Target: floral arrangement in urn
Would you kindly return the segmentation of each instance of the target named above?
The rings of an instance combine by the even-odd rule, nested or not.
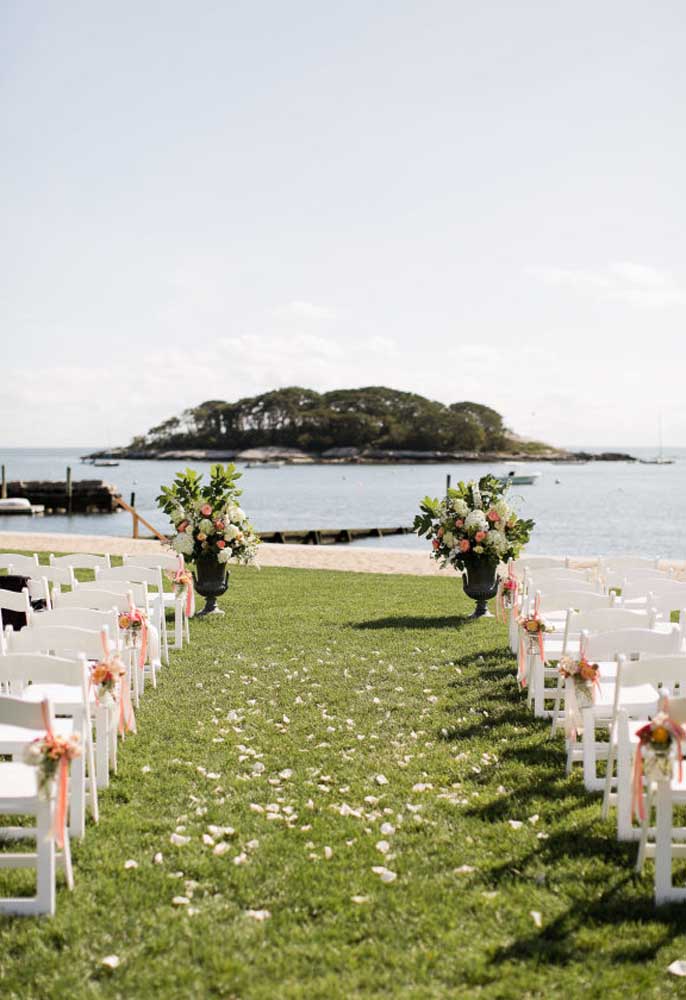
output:
[[[163,487],[157,503],[172,521],[175,533],[171,543],[174,549],[188,560],[195,562],[203,556],[215,556],[219,563],[227,563],[232,559],[239,563],[250,564],[255,560],[259,539],[238,502],[241,492],[235,484],[240,475],[233,464],[226,465],[216,464],[211,467],[209,484],[202,485],[202,475],[191,469],[177,475],[171,487]]]
[[[420,503],[420,513],[416,516],[413,528],[416,533],[429,539],[432,545],[434,558],[442,563],[462,570],[476,558],[496,564],[517,558],[522,548],[529,540],[534,524],[532,520],[520,519],[505,498],[507,487],[490,474],[477,481],[459,482],[457,488],[448,489],[446,498],[442,500],[426,498]]]
[[[433,557],[444,566],[451,565],[463,574],[463,588],[466,594],[477,602],[473,617],[477,618],[489,614],[486,602],[496,595],[498,587],[496,575],[498,564],[515,558],[529,539],[534,521],[520,519],[505,499],[506,484],[488,474],[477,481],[459,482],[457,488],[449,489],[444,500],[425,498],[420,505],[420,512],[415,518],[413,529],[418,535],[427,537],[431,541]]]

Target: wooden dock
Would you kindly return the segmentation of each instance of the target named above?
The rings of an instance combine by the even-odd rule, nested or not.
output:
[[[64,481],[10,481],[5,484],[5,491],[7,498],[27,498],[32,505],[43,506],[45,515],[68,513],[78,514],[89,513],[113,513],[118,509],[117,499],[119,492],[116,487],[101,480],[74,480],[68,479]]]
[[[349,543],[356,540],[411,534],[413,530],[411,527],[383,527],[385,528],[321,529],[310,529],[257,532],[264,543],[328,545],[334,544]]]

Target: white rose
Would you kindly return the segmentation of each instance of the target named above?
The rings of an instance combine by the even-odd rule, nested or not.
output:
[[[202,532],[206,535],[213,534],[215,530],[214,525],[212,521],[206,518],[199,521],[198,530]]]
[[[463,499],[457,499],[452,502],[453,509],[459,517],[466,517],[469,512],[469,506]]]
[[[466,516],[464,528],[468,531],[484,531],[488,530],[488,522],[484,513],[480,510],[473,510]]]
[[[229,542],[236,538],[240,532],[238,528],[235,525],[231,524],[227,526],[227,527],[224,533],[224,539]]]
[[[231,550],[227,548],[219,551],[217,558],[219,563],[226,563],[231,559],[232,555]]]
[[[442,540],[447,547],[451,548],[455,545],[455,538],[453,533],[448,531],[444,533]]]
[[[172,543],[173,548],[179,553],[185,555],[189,555],[192,553],[194,546],[194,542],[192,536],[184,532],[176,535],[173,540]]]

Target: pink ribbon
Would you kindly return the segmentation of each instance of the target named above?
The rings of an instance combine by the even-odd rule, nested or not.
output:
[[[57,846],[61,849],[64,845],[66,825],[68,791],[69,761],[66,756],[61,756],[59,763],[58,784],[53,832]],[[48,703],[44,700],[41,704],[41,714],[48,738],[54,741],[54,734],[50,725],[47,708]]]
[[[130,602],[129,615],[132,621],[139,621],[141,624],[141,645],[138,664],[140,669],[144,669],[147,653],[148,634],[147,617],[139,610],[138,610],[132,600]]]
[[[635,754],[632,781],[632,814],[642,822],[645,818],[645,797],[643,793],[643,776],[644,772],[643,755],[644,743],[641,737],[645,734],[646,738],[652,730],[655,720],[638,731],[639,745]],[[678,769],[678,782],[682,781],[682,749],[681,742],[684,732],[680,726],[667,716],[664,721],[658,723],[670,732],[676,742]],[[665,713],[667,710],[667,702],[665,698]]]

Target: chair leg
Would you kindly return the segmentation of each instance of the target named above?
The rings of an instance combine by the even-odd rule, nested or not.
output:
[[[86,754],[84,753],[72,762],[70,778],[69,807],[69,829],[71,837],[82,839],[85,835],[86,797]]]
[[[110,767],[109,760],[111,739],[110,738],[110,706],[106,704],[96,705],[95,714],[95,729],[96,733],[95,748],[96,781],[99,788],[107,788],[109,784],[109,773]]]
[[[55,846],[52,825],[54,810],[54,804],[51,800],[38,802],[36,810],[36,836],[37,840],[36,853],[37,881],[36,906],[36,912],[41,914],[54,915],[55,911]]]
[[[672,802],[670,781],[662,779],[657,784],[656,823],[655,869],[655,902],[657,906],[669,901],[672,894]]]
[[[94,742],[92,736],[92,728],[89,723],[86,735],[87,743],[87,750],[89,797],[89,803],[90,811],[93,822],[97,824],[99,821],[99,811],[96,769],[94,747]]]

